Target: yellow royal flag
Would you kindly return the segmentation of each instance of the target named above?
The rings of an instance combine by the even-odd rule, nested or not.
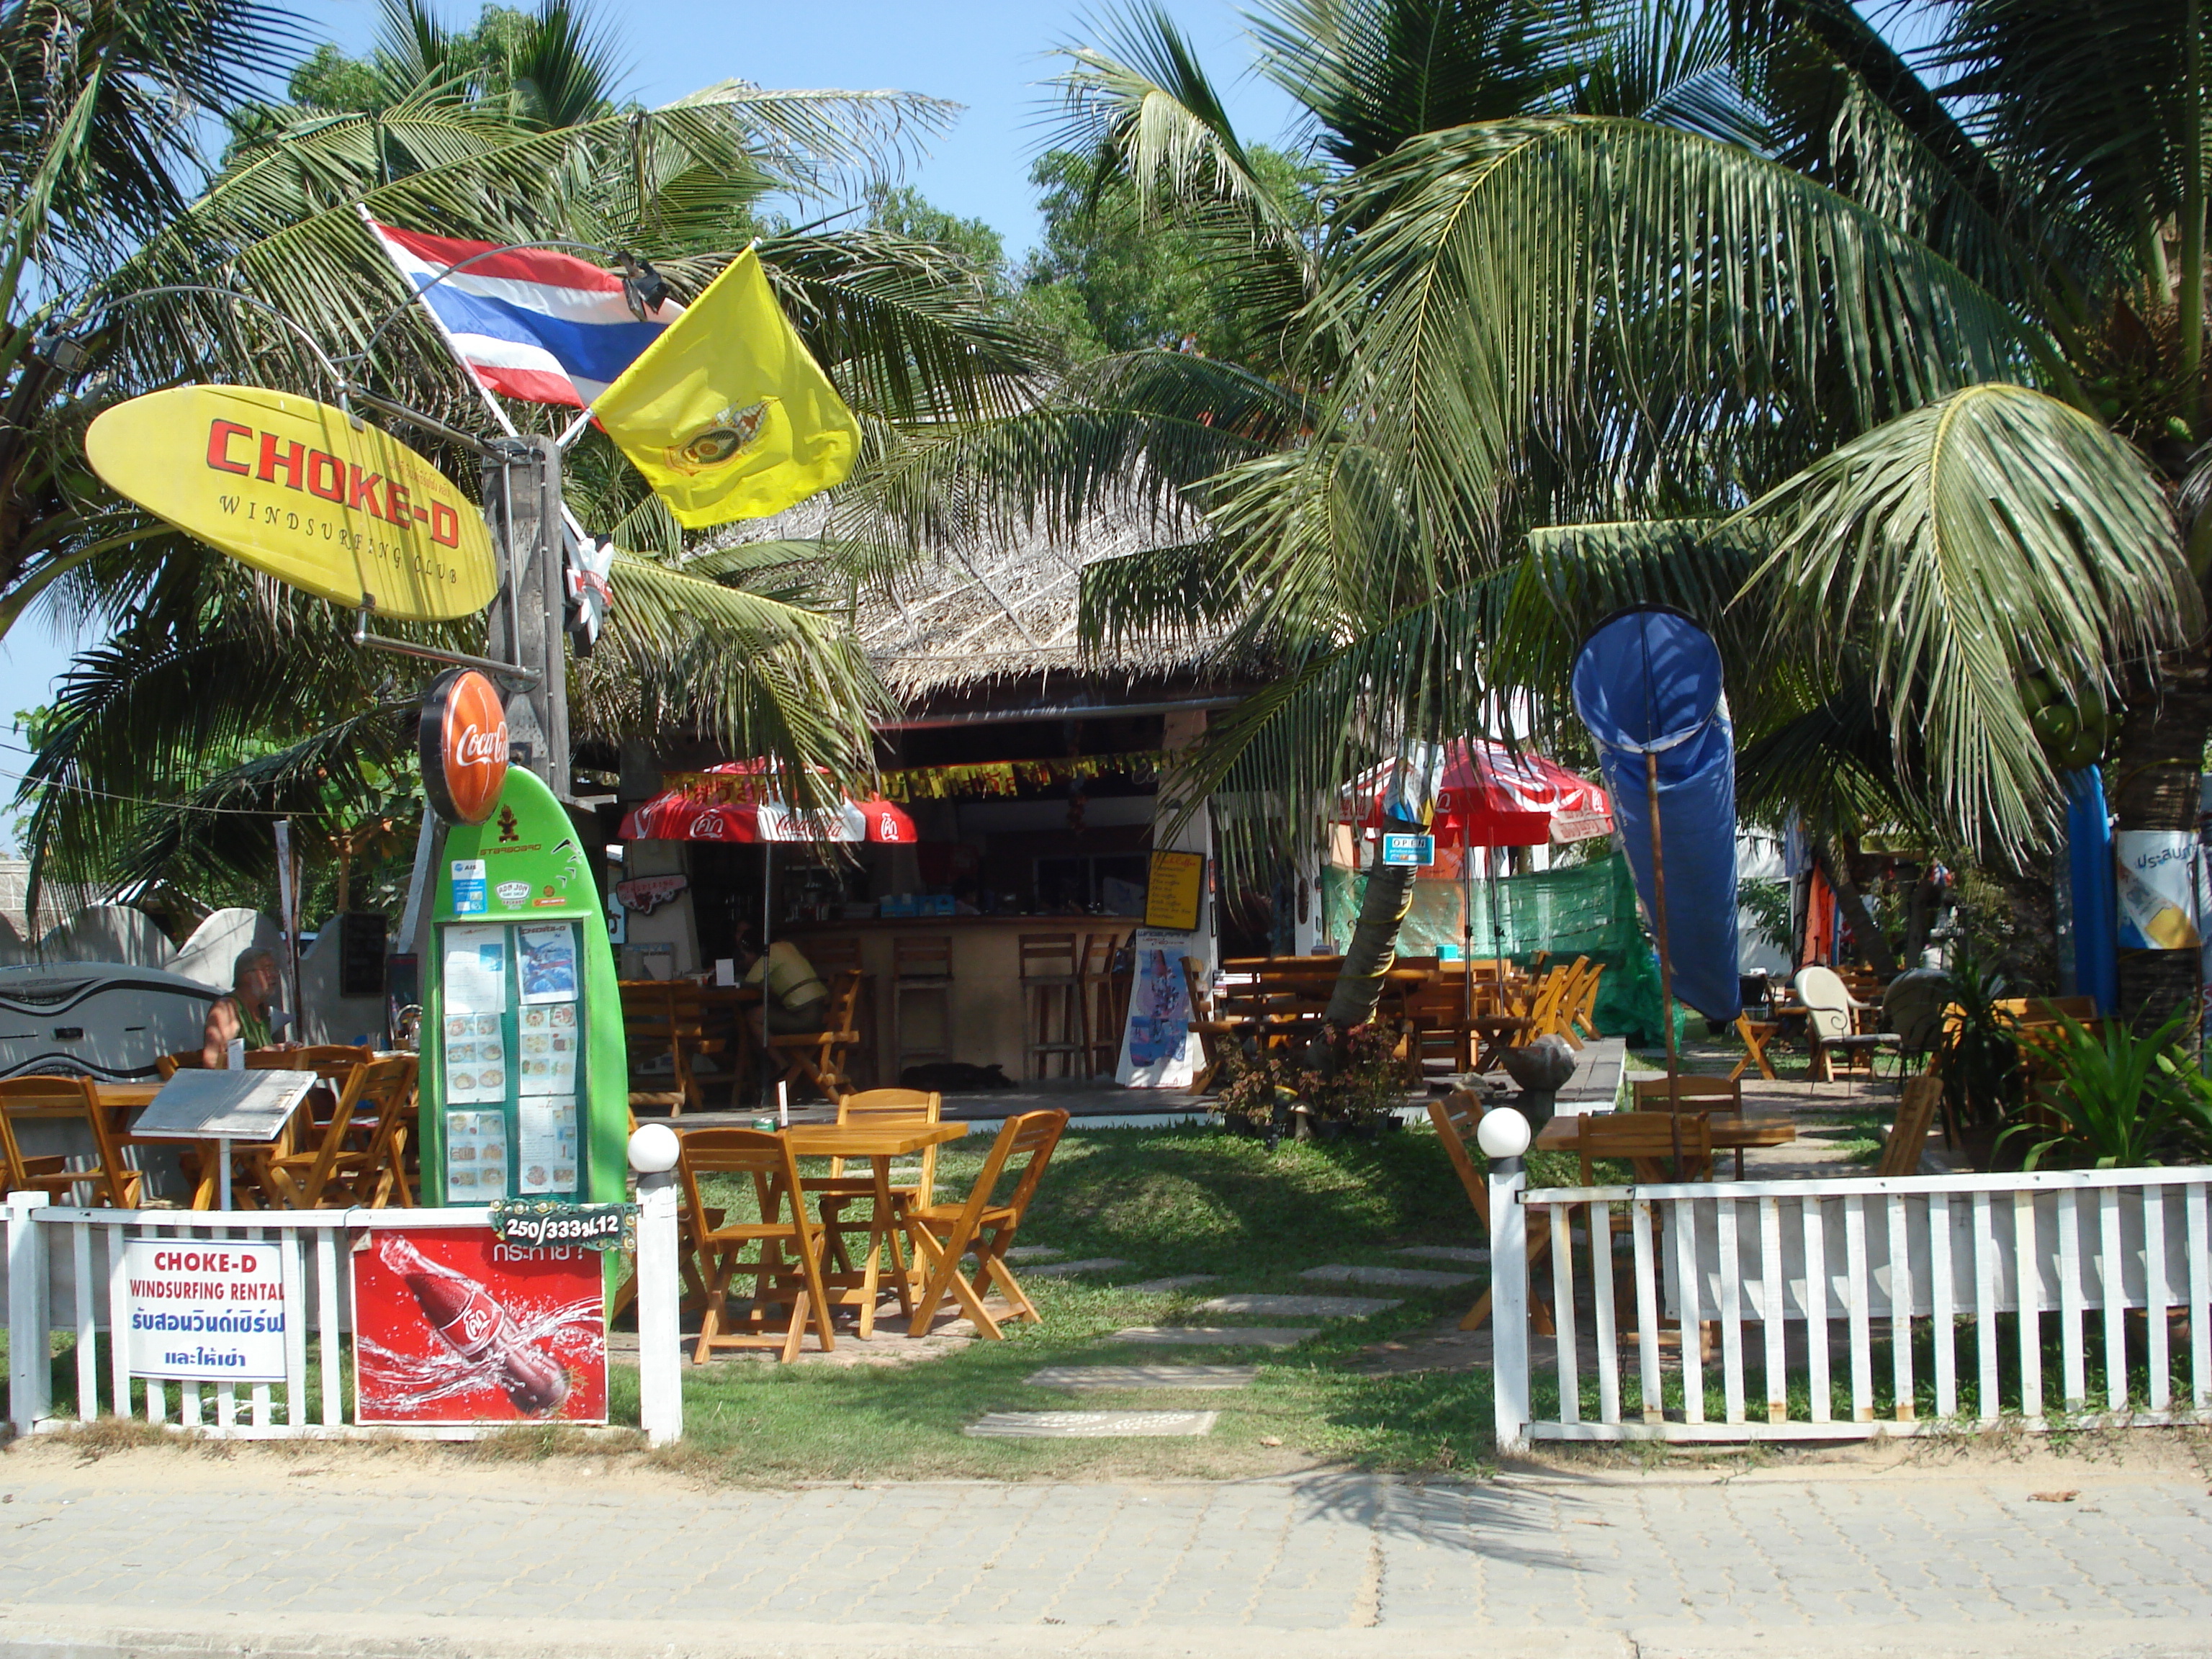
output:
[[[701,528],[773,514],[845,479],[857,456],[860,435],[855,419],[793,329],[771,290],[756,253],[750,249],[730,264],[678,319],[662,332],[592,404],[603,427],[687,528]]]

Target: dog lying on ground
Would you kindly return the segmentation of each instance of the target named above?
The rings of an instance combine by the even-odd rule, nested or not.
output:
[[[900,1073],[900,1085],[908,1089],[945,1094],[1009,1089],[1016,1086],[998,1064],[980,1066],[963,1062],[948,1061],[921,1064],[907,1067]]]

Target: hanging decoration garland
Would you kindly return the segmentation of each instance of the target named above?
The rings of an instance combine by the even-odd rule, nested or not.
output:
[[[1161,750],[894,769],[880,774],[882,797],[897,803],[967,796],[1012,796],[1025,787],[1035,789],[1112,774],[1142,781],[1155,776],[1166,757]],[[663,788],[694,794],[701,799],[729,799],[745,781],[702,772],[664,773]]]

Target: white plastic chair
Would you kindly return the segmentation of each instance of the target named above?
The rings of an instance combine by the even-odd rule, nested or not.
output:
[[[1867,1052],[1870,1076],[1874,1073],[1873,1054],[1884,1048],[1899,1048],[1900,1041],[1895,1033],[1858,1033],[1855,1028],[1855,1012],[1868,1006],[1852,996],[1838,975],[1825,966],[1813,965],[1800,969],[1793,982],[1798,1000],[1808,1010],[1808,1033],[1811,1053],[1810,1080],[1815,1084],[1831,1079],[1833,1069],[1827,1053],[1830,1048]],[[1853,1077],[1847,1066],[1847,1093]]]

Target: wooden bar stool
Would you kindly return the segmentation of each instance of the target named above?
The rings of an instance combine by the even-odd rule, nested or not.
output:
[[[877,975],[866,969],[861,956],[861,941],[856,934],[806,939],[801,951],[826,982],[837,970],[852,969],[861,973],[860,989],[855,1008],[854,1024],[861,1035],[853,1061],[854,1073],[872,1084],[881,1080],[878,1036],[878,1013],[875,994]]]
[[[1127,936],[1121,930],[1085,935],[1080,969],[1080,993],[1087,1036],[1086,1075],[1092,1078],[1113,1076],[1116,1073],[1131,975],[1115,975],[1115,968]]]
[[[1060,1078],[1081,1076],[1087,1066],[1090,1041],[1084,1003],[1078,935],[1071,933],[1024,934],[1018,937],[1019,967],[1025,1012],[1027,1075],[1033,1079],[1047,1077],[1048,1066],[1057,1060]]]
[[[896,1075],[902,1075],[909,1064],[918,1060],[950,1061],[953,1023],[951,992],[953,984],[951,936],[895,934],[893,945],[893,1038]],[[916,999],[934,1000],[939,1018],[937,1040],[923,1045],[909,1041],[907,1017],[910,1001]]]

